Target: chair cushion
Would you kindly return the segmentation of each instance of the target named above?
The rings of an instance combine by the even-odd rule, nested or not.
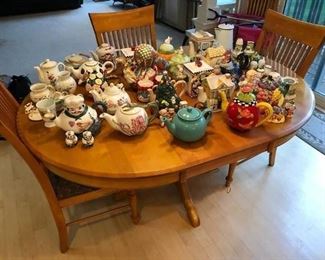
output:
[[[53,188],[58,199],[60,200],[83,194],[89,192],[96,190],[98,189],[96,188],[95,188],[78,184],[67,180],[50,172],[49,171],[48,175]]]

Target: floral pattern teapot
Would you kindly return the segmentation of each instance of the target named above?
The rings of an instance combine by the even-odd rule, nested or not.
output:
[[[65,67],[64,63],[49,60],[49,59],[44,60],[39,66],[35,66],[36,71],[37,71],[40,82],[48,84],[54,84],[56,81],[58,77],[58,75],[60,71],[64,71]]]
[[[91,93],[95,102],[104,102],[107,107],[108,113],[110,113],[114,114],[118,106],[121,106],[125,104],[130,104],[131,100],[129,96],[125,90],[122,83],[116,84],[116,85],[112,83],[111,82],[109,86],[106,81],[101,87],[105,90],[103,91],[93,89],[89,91],[90,95]]]
[[[116,57],[116,49],[112,46],[106,43],[102,43],[101,45],[97,47],[95,52],[91,51],[91,55],[93,56],[94,60],[102,62],[109,61],[114,62]]]
[[[113,116],[107,113],[102,113],[99,118],[104,118],[109,124],[113,128],[121,132],[126,135],[130,136],[139,135],[144,133],[150,123],[155,119],[158,114],[158,107],[156,103],[150,103],[145,106],[134,105],[128,106],[118,106],[115,115]],[[145,112],[145,107],[153,108],[154,113],[149,117],[146,111]]]

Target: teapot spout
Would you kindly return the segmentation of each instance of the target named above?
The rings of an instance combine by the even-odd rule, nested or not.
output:
[[[66,69],[72,74],[74,78],[79,79],[82,77],[82,74],[81,74],[79,69],[75,69],[71,66],[66,66]]]
[[[94,60],[99,61],[99,57],[98,56],[94,51],[90,51],[91,54]]]
[[[156,100],[156,93],[155,95],[153,89],[148,89],[149,94],[149,98],[150,102],[152,102]]]
[[[168,118],[164,117],[163,116],[162,120],[165,124],[166,125],[169,132],[174,135],[176,134],[176,127],[175,123],[171,122]]]
[[[37,72],[39,79],[41,82],[46,82],[46,81],[42,72],[39,66],[34,66],[34,68]]]
[[[114,116],[113,116],[107,113],[103,113],[99,115],[99,118],[105,119],[108,122],[110,126],[116,130],[122,131],[121,130],[118,124],[117,123],[115,114]]]
[[[100,93],[97,91],[93,89],[94,90],[90,90],[89,92],[92,96],[95,102],[98,102],[102,100],[101,97]]]

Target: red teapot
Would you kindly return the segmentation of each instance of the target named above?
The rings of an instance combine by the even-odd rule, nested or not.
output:
[[[255,127],[259,126],[265,122],[272,116],[273,112],[273,108],[269,103],[265,102],[257,102],[255,96],[252,92],[253,88],[249,85],[246,85],[238,92],[236,97],[231,101],[226,110],[227,115],[228,123],[231,127],[241,131],[249,130]]]

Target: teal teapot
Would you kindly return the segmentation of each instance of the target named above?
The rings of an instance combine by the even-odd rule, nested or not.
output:
[[[192,142],[196,141],[200,139],[204,136],[206,129],[207,125],[211,119],[212,114],[212,110],[208,108],[202,111],[202,113],[199,109],[192,107],[188,106],[179,110],[173,120],[169,122],[168,118],[162,118],[163,121],[167,127],[169,132],[176,138],[185,142]]]

